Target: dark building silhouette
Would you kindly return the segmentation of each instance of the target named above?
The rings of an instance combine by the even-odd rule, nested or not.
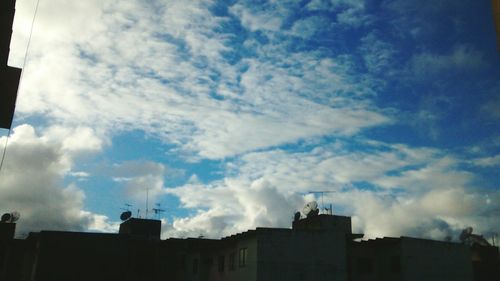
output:
[[[119,231],[120,234],[126,234],[135,237],[147,238],[153,240],[160,240],[161,226],[161,221],[157,220],[142,219],[136,218],[129,218],[123,222],[120,226]]]
[[[14,113],[18,87],[21,75],[21,69],[7,66],[9,54],[13,23],[15,11],[15,0],[1,0],[0,3],[0,128],[10,129],[12,124]]]
[[[399,238],[387,238],[364,241],[357,243],[352,243],[350,252],[351,274],[351,280],[384,280],[388,281],[393,280],[451,280],[458,281],[475,280],[473,277],[473,270],[470,255],[470,250],[463,244],[406,237]]]
[[[296,281],[325,281],[329,280],[360,281],[423,280],[427,281],[442,280],[466,281],[481,280],[500,281],[498,247],[429,240],[406,237],[356,241],[363,234],[353,234],[351,230],[351,218],[347,217],[322,214],[294,221],[292,228],[259,228],[219,239],[187,238],[160,239],[160,221],[132,218],[123,222],[118,233],[96,233],[53,231],[43,231],[29,234],[25,239],[14,239],[15,223],[0,223],[0,280],[16,281],[20,280],[41,281],[127,280],[134,281],[148,280],[191,281],[272,281],[277,280]]]
[[[497,38],[497,46],[499,53],[500,51],[500,0],[491,0],[492,4],[493,16],[494,22]]]

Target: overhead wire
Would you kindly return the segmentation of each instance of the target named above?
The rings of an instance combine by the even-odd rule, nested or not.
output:
[[[19,79],[18,93],[20,92],[19,89],[20,89],[22,84],[25,71],[24,70],[26,66],[28,55],[33,33],[35,21],[36,21],[36,17],[38,12],[40,1],[41,0],[37,0],[32,20],[27,44],[24,56],[24,59],[21,72],[20,81]],[[11,134],[12,128],[9,128],[3,151],[1,160],[0,165],[0,173],[2,170],[7,150],[8,142]],[[14,117],[15,115],[15,109],[14,111]]]

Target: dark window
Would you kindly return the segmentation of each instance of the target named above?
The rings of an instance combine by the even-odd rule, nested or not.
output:
[[[229,256],[229,270],[234,270],[235,268],[235,252],[231,252]]]
[[[390,263],[391,271],[394,273],[400,273],[401,271],[401,266],[400,257],[398,256],[391,256],[390,259]]]
[[[245,267],[247,262],[247,248],[240,248],[239,253],[239,267]]]
[[[368,258],[358,258],[357,261],[357,265],[358,273],[363,274],[368,274],[372,273],[373,269],[373,267],[372,260]]]
[[[198,273],[198,259],[193,259],[192,270],[193,273],[196,274]]]
[[[219,256],[218,261],[218,272],[224,272],[225,262],[225,257],[223,256]]]

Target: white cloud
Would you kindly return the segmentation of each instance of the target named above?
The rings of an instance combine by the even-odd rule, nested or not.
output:
[[[486,68],[487,64],[482,53],[471,46],[461,45],[456,45],[449,53],[443,54],[426,53],[426,52],[414,55],[410,63],[410,67],[415,78],[420,78],[433,77],[434,75],[446,72],[454,72],[458,71],[471,72]]]
[[[395,60],[396,51],[394,47],[390,44],[380,39],[378,34],[376,32],[372,32],[362,38],[361,37],[361,41],[360,52],[363,57],[366,68],[371,72],[375,74],[383,74],[387,75],[394,74]]]
[[[80,171],[76,172],[72,172],[68,174],[71,176],[82,178],[86,178],[90,176],[90,174],[86,172]]]
[[[73,159],[72,155],[87,151],[88,147],[77,146],[73,147],[68,147],[65,141],[73,137],[66,135],[60,138],[60,134],[51,135],[54,130],[48,130],[40,136],[30,125],[23,125],[15,128],[10,140],[0,178],[0,204],[2,212],[17,211],[21,213],[21,218],[18,222],[17,234],[23,235],[30,231],[35,231],[43,229],[50,230],[83,230],[94,223],[98,216],[83,210],[85,195],[75,184],[64,185],[63,181],[64,175],[71,172]],[[6,138],[0,138],[2,144]]]
[[[313,16],[303,19],[296,20],[291,28],[291,32],[293,35],[305,38],[310,38],[322,30],[326,29],[330,26],[329,19],[325,17],[317,16]]]
[[[307,9],[311,11],[322,11],[337,12],[337,22],[343,26],[354,27],[359,27],[370,23],[372,19],[370,16],[365,13],[365,0],[314,0],[309,2],[306,6]]]
[[[192,217],[178,218],[172,222],[172,228],[167,231],[166,235],[173,236],[197,236],[201,234],[210,237],[220,237],[248,230],[257,226],[266,227],[288,227],[293,217],[293,211],[304,205],[304,199],[297,195],[284,194],[265,180],[261,179],[250,181],[234,178],[230,178],[207,186],[189,184],[180,188],[170,189],[166,192],[179,196],[183,205],[188,208],[196,208],[200,210]]]
[[[82,211],[82,215],[87,216],[92,216],[92,219],[93,218],[91,222],[87,227],[88,231],[93,231],[109,233],[117,233],[119,230],[119,222],[114,221],[110,221],[108,217],[103,215],[98,215],[90,213],[91,212]]]
[[[139,206],[143,206],[146,199],[151,202],[149,206],[144,206],[143,212],[146,207],[150,209],[160,196],[164,194],[164,177],[171,171],[165,165],[151,161],[139,160],[134,160],[112,165],[111,167],[103,167],[100,169],[103,174],[109,176],[115,181],[123,184],[123,195],[131,204]]]
[[[500,93],[500,87],[495,87],[497,88],[492,89],[492,97],[481,107],[481,111],[487,114],[488,116],[498,120],[500,119],[500,95],[497,93]]]
[[[63,140],[61,149],[66,153],[77,154],[86,153],[90,153],[99,151],[103,148],[104,142],[101,138],[97,136],[96,132],[92,128],[86,127],[80,127],[70,128],[59,126],[54,126],[47,128],[44,136],[49,142],[52,141]]]
[[[19,127],[11,140],[5,178],[0,189],[6,212],[16,207],[23,214],[21,229],[116,229],[116,225],[105,217],[83,211],[84,193],[74,185],[63,186],[63,175],[71,175],[75,157],[100,151],[117,134],[140,129],[176,147],[177,151],[187,157],[217,159],[232,156],[224,179],[205,184],[194,178],[182,187],[166,190],[163,181],[166,166],[150,162],[119,163],[111,176],[124,184],[131,197],[143,202],[146,187],[150,188],[152,198],[168,193],[178,196],[185,207],[197,211],[194,215],[173,220],[166,231],[171,234],[217,236],[230,234],[258,226],[288,227],[294,211],[301,208],[305,200],[302,193],[312,189],[328,189],[338,192],[325,198],[344,214],[353,216],[357,230],[366,232],[368,236],[409,234],[436,237],[470,224],[483,232],[497,224],[498,192],[474,190],[472,173],[458,168],[462,160],[438,150],[363,141],[358,136],[364,129],[393,122],[373,101],[377,93],[369,76],[359,76],[354,69],[357,60],[347,55],[326,56],[319,50],[290,53],[290,42],[280,41],[291,32],[282,30],[293,2],[273,1],[271,10],[257,10],[237,2],[230,10],[249,32],[264,31],[266,40],[223,31],[224,23],[233,19],[213,16],[210,11],[212,1],[160,1],[156,2],[132,1],[118,4],[112,1],[87,1],[76,3],[59,0],[45,0],[40,8],[31,50],[18,101],[18,118],[45,116],[43,121],[52,125],[40,136],[29,126]],[[483,54],[471,47],[458,45],[447,54],[421,53],[414,56],[410,64],[411,73],[423,76],[452,69],[463,71],[484,67]],[[311,1],[308,7],[312,10],[324,9],[337,12],[337,24],[356,27],[369,22],[364,16],[363,1]],[[365,63],[372,72],[383,72],[390,64],[393,51],[387,44],[368,35],[361,42],[373,48],[365,50]],[[11,61],[22,62],[31,8],[18,1],[19,12],[16,22]],[[307,144],[323,136],[351,139],[311,149]],[[314,33],[314,24],[327,24],[320,21],[312,23],[298,21],[291,30],[306,35]],[[305,140],[303,152],[291,152],[272,148]],[[361,146],[363,151],[354,151],[348,143]],[[442,201],[439,206],[432,205],[432,197]],[[237,54],[244,57],[229,60]]]
[[[365,147],[365,152],[351,151],[349,143],[340,141],[332,145],[321,145],[314,149],[303,152],[289,152],[278,150],[250,153],[241,157],[236,161],[228,163],[228,172],[224,179],[208,184],[194,183],[166,191],[178,196],[184,207],[199,211],[191,216],[174,219],[167,235],[197,236],[201,234],[212,237],[230,234],[259,226],[290,227],[294,211],[301,209],[306,200],[311,200],[311,195],[305,196],[311,190],[330,190],[335,192],[323,194],[325,203],[332,203],[336,214],[352,216],[354,231],[365,233],[366,237],[397,236],[402,235],[442,239],[450,234],[455,240],[462,228],[472,225],[478,233],[488,233],[499,222],[495,215],[499,206],[496,200],[500,195],[497,191],[478,190],[472,183],[474,175],[457,167],[462,161],[435,149],[425,148],[413,148],[403,145],[392,145],[361,140],[353,145]],[[318,194],[315,200],[322,201]]]
[[[464,18],[460,18],[463,14],[459,11],[464,7],[468,7],[467,2],[472,2],[468,0],[461,1],[439,0],[430,2],[426,2],[411,0],[389,0],[382,2],[381,7],[393,17],[385,20],[390,22],[393,28],[393,32],[403,38],[409,37],[420,42],[427,40],[439,40],[443,36],[436,27],[439,23],[446,22],[446,30],[448,35],[455,35],[463,33]],[[449,11],[456,11],[450,14]]]
[[[472,160],[472,163],[478,166],[487,167],[496,166],[500,165],[500,155],[494,155],[496,156],[489,157],[485,157]]]
[[[131,130],[140,130],[174,144],[187,156],[216,159],[323,135],[353,135],[366,128],[386,123],[390,120],[370,100],[372,92],[369,82],[355,76],[347,70],[350,65],[334,58],[324,58],[313,52],[290,54],[284,53],[279,41],[261,45],[256,51],[259,57],[243,58],[236,64],[225,59],[228,53],[236,52],[229,42],[237,34],[220,32],[222,24],[231,19],[212,16],[210,12],[211,1],[193,1],[182,3],[167,1],[150,5],[136,0],[123,5],[109,2],[89,1],[78,4],[54,0],[44,2],[39,11],[28,64],[26,68],[18,100],[18,118],[43,115],[51,123],[66,127],[92,127],[104,139]],[[24,42],[24,32],[14,32],[13,57],[21,56],[15,47]],[[25,12],[21,12],[14,30],[23,30]],[[78,16],[73,17],[71,11],[79,8]],[[280,14],[288,8],[277,5]],[[240,9],[237,3],[232,9]],[[93,143],[96,147],[103,144]]]
[[[265,10],[252,11],[243,5],[239,4],[234,4],[230,9],[231,12],[241,19],[241,24],[251,31],[256,31],[260,30],[269,31],[280,31],[283,19],[283,15],[280,15],[276,8],[272,10],[272,8]]]

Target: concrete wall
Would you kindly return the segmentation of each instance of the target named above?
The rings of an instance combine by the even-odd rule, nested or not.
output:
[[[132,239],[124,235],[110,234],[86,233],[56,232],[46,232],[42,231],[39,234],[35,248],[32,253],[34,262],[31,273],[32,280],[36,281],[40,280],[63,281],[71,280],[76,281],[100,280],[147,281],[160,280],[161,276],[158,271],[159,244],[155,241]]]
[[[376,280],[391,281],[399,281],[403,280],[403,276],[401,274],[402,269],[401,262],[401,254],[400,239],[392,239],[390,240],[382,239],[386,241],[353,242],[351,243],[349,252],[350,260],[350,269],[349,267],[350,280],[355,281],[372,281]]]
[[[409,238],[402,237],[401,244],[402,255],[401,259],[404,278],[405,281],[418,281],[422,280],[433,281],[449,280],[460,281],[472,281],[473,277],[472,266],[470,258],[470,252],[469,248],[462,244],[447,242],[419,239]]]
[[[267,281],[283,280],[292,281],[322,281],[347,280],[346,244],[345,233],[332,231],[308,231],[296,230],[298,231],[284,230],[280,231],[272,230],[259,232],[258,239],[258,281]]]
[[[444,280],[463,281],[473,281],[473,274],[469,248],[461,244],[448,242],[403,237],[401,238],[386,238],[352,243],[350,253],[350,276],[352,281],[440,281]]]
[[[211,254],[213,262],[209,271],[209,281],[253,281],[257,280],[257,268],[258,250],[257,237],[253,230],[251,233],[240,235],[236,238],[223,239],[220,244],[221,246]],[[244,265],[240,265],[239,254],[241,249],[246,249],[246,261]],[[220,257],[224,257],[224,266],[221,272],[219,270],[219,263]],[[230,256],[234,254],[234,267],[230,268]]]

